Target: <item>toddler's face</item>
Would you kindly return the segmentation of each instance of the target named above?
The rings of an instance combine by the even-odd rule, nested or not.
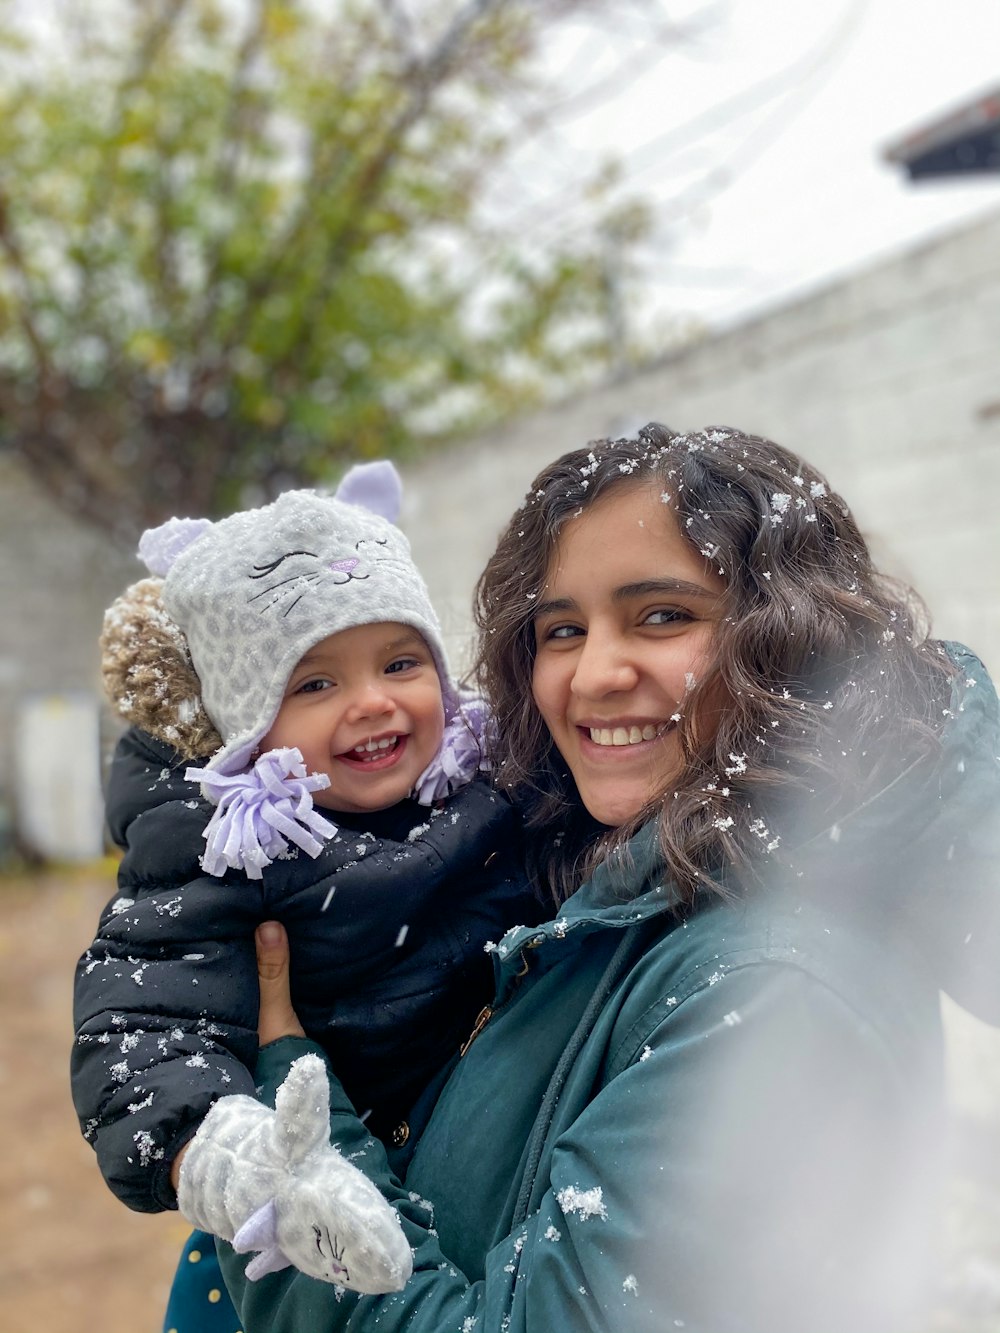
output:
[[[308,771],[327,774],[331,786],[314,794],[316,805],[335,811],[358,813],[385,809],[405,798],[436,753],[443,735],[444,715],[440,681],[431,652],[418,631],[397,623],[380,623],[343,630],[321,641],[302,658],[290,677],[276,721],[261,743],[261,750],[295,746],[301,751]]]

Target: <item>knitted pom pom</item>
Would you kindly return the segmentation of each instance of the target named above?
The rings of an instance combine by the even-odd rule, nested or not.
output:
[[[192,665],[185,636],[161,604],[161,579],[148,578],[131,585],[106,611],[100,641],[102,674],[106,697],[120,717],[165,742],[187,760],[209,757],[221,747],[222,740],[203,708],[200,683]]]
[[[414,791],[419,804],[429,805],[449,795],[472,780],[478,772],[487,771],[490,766],[485,756],[487,735],[492,721],[485,700],[476,695],[468,694],[461,698],[456,709],[446,724],[441,744],[436,755],[418,779]]]
[[[288,851],[290,841],[314,858],[322,851],[324,842],[337,833],[337,827],[315,812],[311,792],[330,786],[326,774],[306,774],[303,756],[296,747],[266,751],[251,768],[231,775],[201,768],[187,769],[185,777],[200,784],[205,797],[218,805],[203,833],[207,847],[201,863],[207,874],[221,877],[231,868],[244,870],[250,879],[260,879],[263,868]]]

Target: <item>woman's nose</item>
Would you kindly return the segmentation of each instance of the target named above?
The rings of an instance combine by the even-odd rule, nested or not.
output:
[[[634,688],[638,681],[638,672],[627,651],[625,644],[618,635],[596,633],[592,631],[587,634],[578,658],[571,686],[573,693],[581,698],[595,699]]]

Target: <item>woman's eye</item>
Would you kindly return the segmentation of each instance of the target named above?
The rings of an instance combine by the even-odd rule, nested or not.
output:
[[[682,623],[693,619],[688,611],[676,608],[663,608],[650,612],[646,617],[643,623],[651,625],[658,625]]]
[[[563,624],[553,626],[543,631],[539,637],[544,641],[557,640],[567,640],[584,634],[585,632],[580,626]]]

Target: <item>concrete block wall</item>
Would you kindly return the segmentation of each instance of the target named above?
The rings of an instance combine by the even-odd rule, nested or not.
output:
[[[0,809],[15,813],[21,795],[15,791],[14,740],[19,710],[30,696],[81,691],[96,698],[100,695],[98,640],[103,610],[127,584],[141,575],[138,562],[111,545],[98,530],[70,518],[41,491],[11,457],[2,454],[0,458]]]
[[[442,615],[456,659],[465,660],[469,650],[471,590],[500,529],[541,467],[564,450],[657,419],[680,429],[725,423],[768,436],[817,464],[850,503],[883,568],[913,584],[929,604],[936,633],[968,642],[1000,674],[1000,246],[1000,213],[688,349],[627,379],[525,418],[470,444],[448,450],[408,469],[405,523]]]

